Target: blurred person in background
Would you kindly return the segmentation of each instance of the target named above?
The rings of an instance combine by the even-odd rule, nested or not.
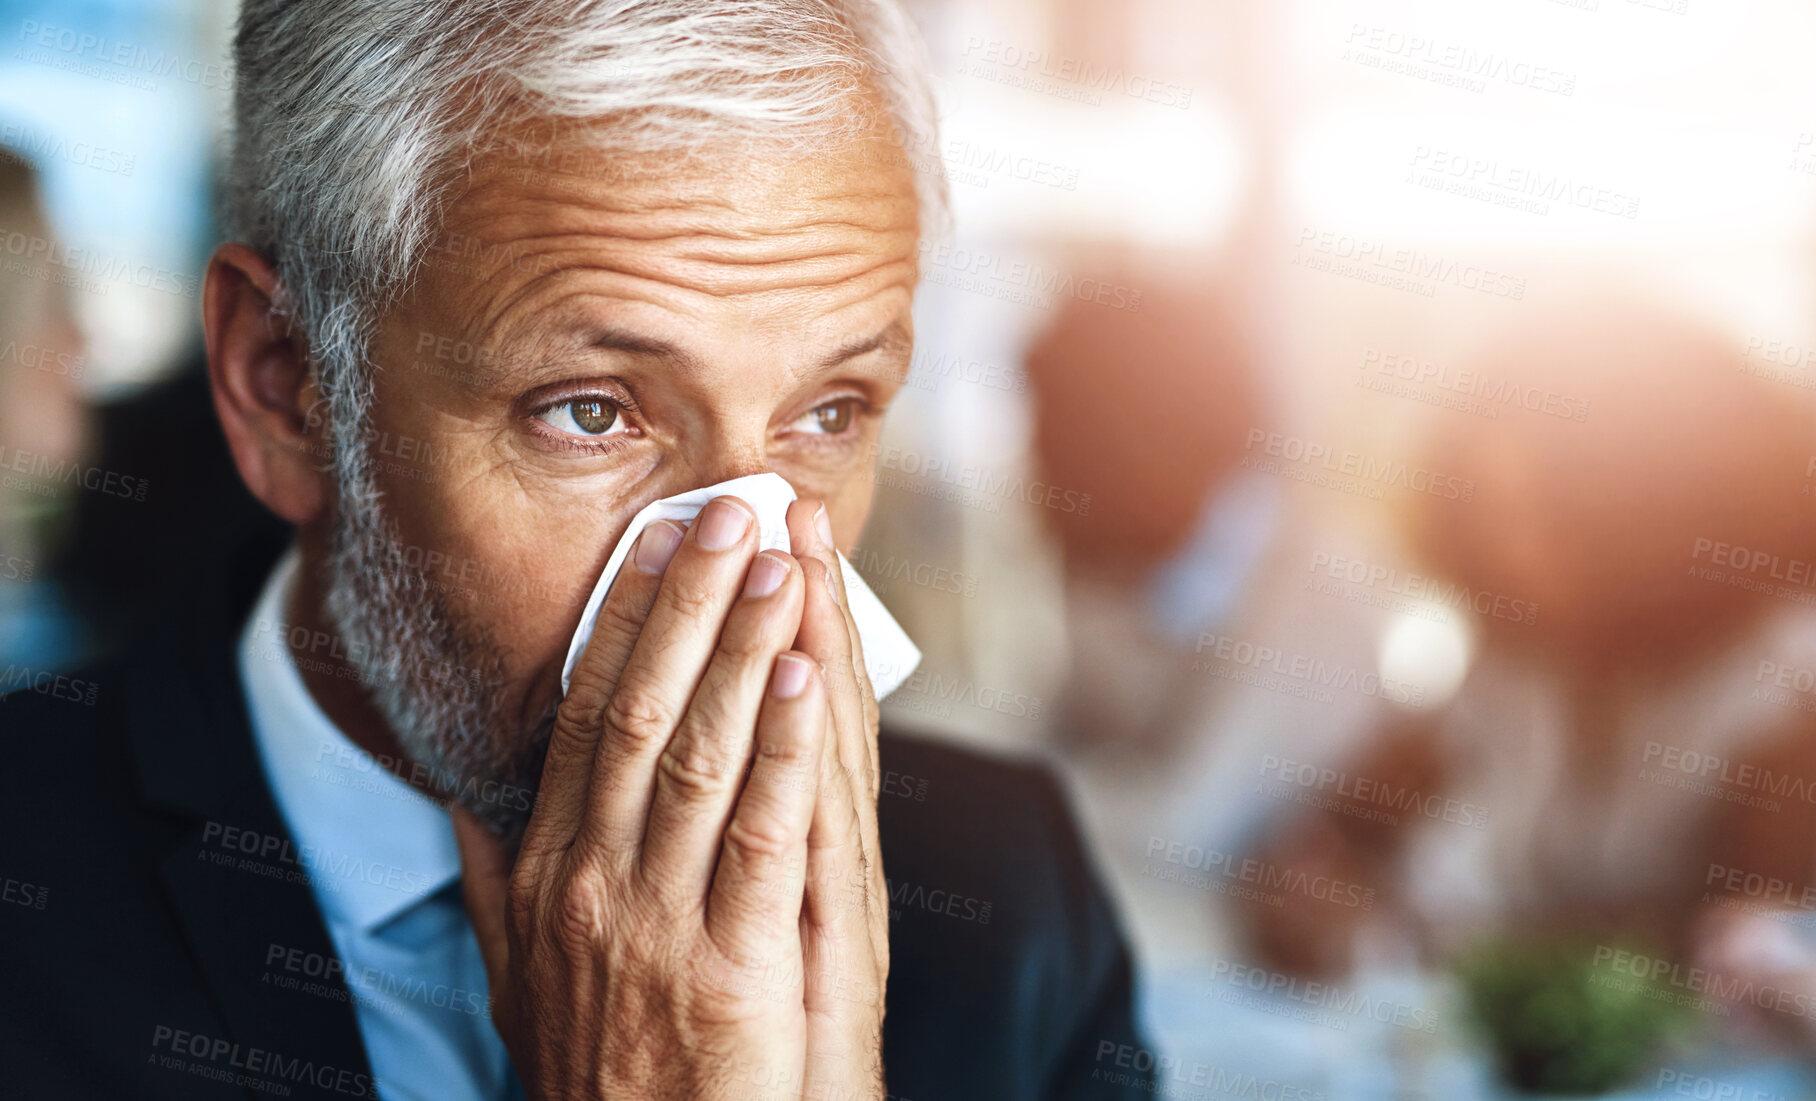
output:
[[[17,687],[18,679],[57,671],[83,643],[65,594],[48,575],[47,560],[67,543],[71,514],[81,497],[82,472],[76,468],[92,463],[93,442],[81,382],[85,364],[80,336],[59,271],[18,256],[46,253],[57,238],[42,213],[33,170],[22,156],[0,149],[0,231],[45,246],[32,250],[8,250],[12,259],[0,266],[0,505],[0,665],[10,673],[6,688]]]
[[[1700,761],[1743,762],[1785,728],[1783,711],[1757,702],[1761,662],[1804,668],[1816,655],[1815,579],[1808,572],[1816,515],[1799,496],[1812,439],[1809,409],[1777,385],[1738,370],[1739,348],[1684,317],[1616,303],[1508,334],[1466,365],[1482,379],[1507,381],[1546,414],[1486,422],[1454,415],[1435,427],[1424,465],[1470,473],[1479,489],[1468,508],[1425,495],[1403,514],[1412,573],[1431,579],[1419,588],[1467,627],[1452,643],[1473,650],[1463,688],[1442,708],[1391,715],[1338,770],[1349,781],[1322,806],[1283,814],[1258,851],[1264,859],[1377,887],[1381,903],[1368,912],[1346,907],[1244,908],[1251,945],[1262,958],[1295,972],[1340,973],[1355,963],[1359,934],[1369,925],[1437,963],[1492,937],[1634,937],[1681,961],[1693,958],[1709,863],[1704,840],[1743,792],[1700,774]],[[1371,814],[1406,794],[1469,814]],[[1743,865],[1765,856],[1730,850],[1727,858]],[[1807,858],[1808,836],[1785,842]]]
[[[1277,492],[1269,481],[1238,470],[1249,429],[1266,422],[1265,397],[1245,330],[1231,317],[1223,286],[1206,264],[1126,256],[1079,261],[1084,270],[1103,271],[1107,282],[1143,288],[1139,310],[1106,309],[1085,299],[1067,299],[1025,353],[1032,397],[1033,451],[1043,478],[1092,498],[1089,513],[1046,510],[1062,554],[1071,652],[1056,736],[1072,750],[1123,759],[1166,759],[1194,734],[1186,720],[1207,690],[1206,679],[1191,670],[1189,656],[1201,633],[1213,630],[1234,614],[1276,532]]]
[[[68,383],[68,401],[82,403],[88,441],[79,467],[58,493],[56,535],[37,564],[43,594],[56,596],[58,638],[36,637],[22,660],[66,675],[144,628],[174,580],[215,569],[227,532],[261,527],[267,545],[280,541],[279,524],[246,491],[234,473],[209,403],[199,326],[201,270],[220,234],[213,220],[218,145],[229,93],[224,44],[235,0],[179,0],[154,5],[130,0],[93,0],[75,5],[47,0],[0,0],[0,17],[14,46],[0,60],[0,141],[17,147],[36,169],[48,247],[27,248],[35,229],[7,239],[8,270],[56,288],[56,295],[8,297],[28,314],[80,325],[79,381]],[[60,422],[46,415],[33,430]]]

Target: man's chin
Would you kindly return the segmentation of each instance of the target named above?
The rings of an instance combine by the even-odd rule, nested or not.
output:
[[[553,724],[552,713],[530,730],[510,738],[512,746],[482,743],[475,739],[450,738],[414,727],[411,716],[401,716],[403,723],[393,722],[401,747],[412,760],[426,765],[434,797],[462,806],[506,845],[515,849],[532,813]],[[468,722],[483,721],[480,716],[472,716]]]

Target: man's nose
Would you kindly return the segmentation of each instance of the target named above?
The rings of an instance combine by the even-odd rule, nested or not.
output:
[[[745,476],[767,472],[771,469],[764,439],[760,437],[754,440],[721,438],[703,446],[690,448],[687,457],[688,485],[676,485],[666,492],[674,493],[711,485]]]

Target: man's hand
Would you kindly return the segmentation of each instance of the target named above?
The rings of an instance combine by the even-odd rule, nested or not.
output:
[[[883,873],[876,812],[880,781],[877,738],[879,708],[867,675],[825,508],[818,501],[796,500],[786,514],[793,553],[803,568],[806,593],[797,647],[814,656],[827,673],[831,727],[825,738],[821,782],[808,843],[806,907],[802,923],[809,1053],[806,1098],[879,1098],[885,1095],[881,1050],[884,995],[889,966],[887,885]]]
[[[804,882],[817,873],[868,884],[864,853],[874,842],[874,783],[859,800],[846,776],[826,770],[845,755],[837,740],[868,741],[874,774],[874,707],[863,678],[838,668],[829,607],[850,627],[823,576],[821,555],[756,554],[755,523],[743,502],[721,497],[685,532],[665,522],[647,528],[613,586],[558,712],[537,803],[514,868],[496,841],[463,812],[456,812],[467,902],[490,977],[496,1023],[529,1095],[536,1098],[800,1097],[807,1089],[870,1083],[855,1097],[880,1094],[881,989],[887,961],[845,931],[872,891],[842,896],[828,912],[827,891]],[[854,711],[869,733],[851,730]]]

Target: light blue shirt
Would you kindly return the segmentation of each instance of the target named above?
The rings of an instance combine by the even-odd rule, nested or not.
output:
[[[355,745],[323,713],[303,682],[297,662],[328,658],[327,641],[315,646],[286,626],[286,609],[299,562],[294,548],[275,568],[241,636],[239,664],[258,752],[277,807],[310,873],[310,885],[339,958],[341,973],[332,976],[333,964],[273,945],[270,972],[301,980],[297,986],[271,992],[275,996],[339,998],[336,977],[346,986],[383,1101],[500,1101],[517,1093],[506,1052],[490,1020],[484,964],[459,894],[460,861],[449,814]]]

